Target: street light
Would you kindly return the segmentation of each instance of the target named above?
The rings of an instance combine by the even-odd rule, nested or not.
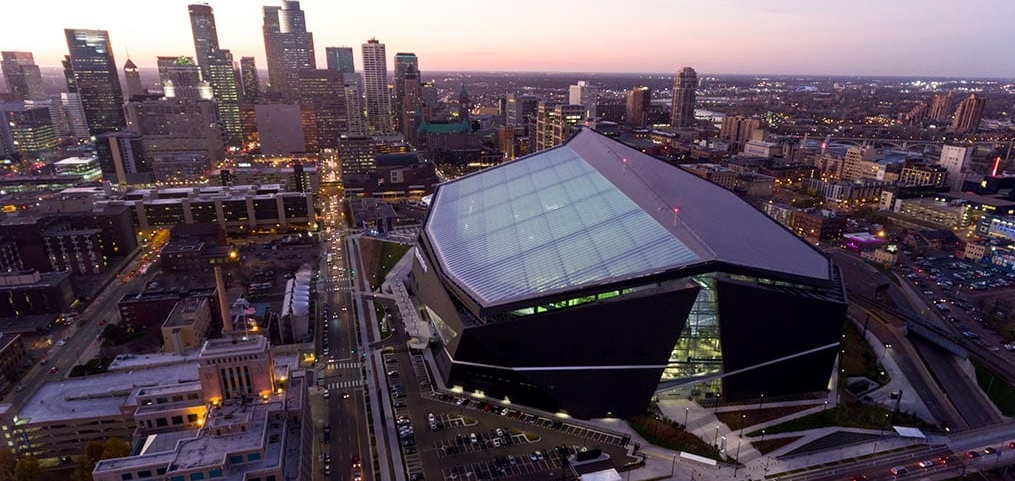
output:
[[[686,431],[688,427],[688,419],[689,407],[685,407],[685,415],[684,430]]]
[[[719,425],[717,425],[715,429],[715,435],[714,437],[713,444],[718,450],[718,441]]]

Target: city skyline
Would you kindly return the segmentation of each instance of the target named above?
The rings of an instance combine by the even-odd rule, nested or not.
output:
[[[784,0],[755,5],[728,0],[706,4],[649,1],[621,8],[596,0],[577,9],[561,4],[540,5],[524,0],[510,9],[488,11],[460,2],[435,9],[400,0],[388,7],[403,14],[376,23],[357,20],[371,18],[371,5],[348,4],[338,5],[320,0],[303,0],[307,30],[314,32],[317,61],[324,66],[324,46],[357,46],[374,37],[386,44],[390,52],[409,51],[418,54],[422,71],[494,71],[671,73],[688,64],[707,74],[777,74],[954,77],[1015,77],[1015,64],[996,61],[1007,56],[1004,20],[1015,15],[1015,5],[1001,0],[974,0],[962,8],[909,0],[880,4],[870,0],[855,2],[850,8],[865,15],[833,15],[802,0]],[[57,67],[66,50],[61,33],[64,28],[108,30],[118,65],[130,58],[142,69],[154,68],[157,55],[194,55],[187,5],[200,2],[175,0],[146,5],[143,12],[124,0],[103,1],[102,8],[82,9],[67,1],[47,0],[4,5],[7,18],[46,19],[10,23],[1,50],[33,52],[40,67]],[[261,7],[280,4],[267,0],[259,2],[207,2],[215,10],[221,47],[232,51],[235,57],[254,56],[262,69],[266,66]],[[537,10],[542,18],[556,18],[587,27],[581,29],[525,28]],[[362,58],[356,57],[357,70],[362,70]]]

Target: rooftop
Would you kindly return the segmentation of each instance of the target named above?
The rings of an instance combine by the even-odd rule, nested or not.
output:
[[[137,388],[169,385],[198,380],[197,363],[192,362],[156,367],[151,367],[135,371],[122,371],[99,375],[53,381],[43,384],[25,404],[18,414],[19,419],[35,424],[65,420],[113,416],[121,416],[120,408],[128,403]]]
[[[823,284],[831,281],[831,263],[823,254],[727,190],[585,128],[563,145],[442,184],[435,195],[425,232],[446,274],[484,306],[496,305],[602,283],[645,276],[716,261],[785,274]]]

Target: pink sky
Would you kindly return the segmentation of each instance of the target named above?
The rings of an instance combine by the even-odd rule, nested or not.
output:
[[[361,44],[373,36],[386,44],[390,63],[395,51],[412,51],[419,57],[421,70],[462,70],[606,72],[673,72],[681,65],[693,65],[701,73],[757,73],[1015,77],[1015,66],[1009,51],[1012,40],[1007,22],[1015,17],[1015,2],[1008,0],[965,0],[960,3],[922,0],[853,0],[845,3],[822,0],[714,0],[706,3],[683,0],[588,1],[516,0],[505,2],[388,0],[363,2],[328,0],[303,0],[309,30],[314,33],[319,68],[324,68],[324,46],[353,46],[358,68]],[[5,22],[0,50],[33,51],[40,66],[56,66],[67,51],[62,28],[92,28],[109,30],[118,64],[122,65],[129,49],[131,59],[142,68],[152,68],[158,55],[194,55],[186,0],[141,1],[115,0],[91,1],[38,0],[3,2]],[[253,56],[265,68],[260,6],[278,4],[270,1],[224,0],[209,2],[215,10],[221,46],[232,50],[234,57]]]

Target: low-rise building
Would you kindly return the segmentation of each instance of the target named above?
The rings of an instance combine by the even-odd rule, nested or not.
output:
[[[208,298],[195,298],[185,298],[178,302],[167,318],[161,329],[165,351],[181,354],[185,351],[197,347],[207,335],[211,320],[211,310]]]

